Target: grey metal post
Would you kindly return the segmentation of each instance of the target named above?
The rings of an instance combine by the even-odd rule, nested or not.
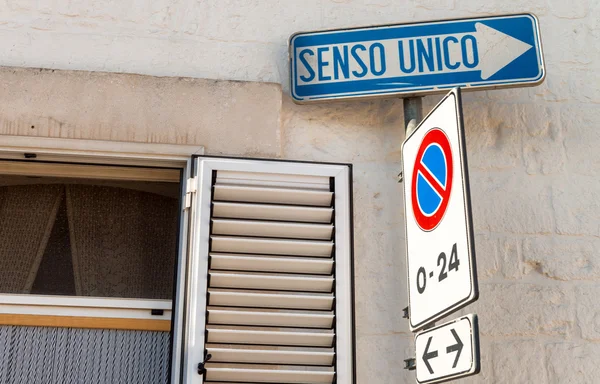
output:
[[[403,101],[404,116],[405,130],[405,137],[407,137],[417,126],[421,121],[422,119],[422,97],[413,97],[411,98],[404,98]],[[403,317],[408,319],[410,315],[410,311],[408,305],[403,311]],[[410,370],[414,369],[414,366],[407,362],[407,366],[404,368]],[[401,182],[403,181],[403,176],[401,171],[398,177],[398,181]]]
[[[421,122],[422,118],[422,97],[403,98],[404,119],[406,134],[407,137],[413,129]]]
[[[422,97],[413,97],[409,98],[403,98],[404,119],[405,137],[408,137],[410,134],[417,126],[422,120]],[[403,181],[403,176],[401,171],[398,176],[398,181],[401,182]],[[406,310],[406,318],[408,318],[408,310]]]

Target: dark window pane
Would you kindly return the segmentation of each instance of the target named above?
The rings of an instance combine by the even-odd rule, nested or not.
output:
[[[0,177],[0,293],[21,293],[155,299],[171,299],[177,247],[179,204],[179,184],[157,182],[14,177]]]
[[[63,195],[53,228],[44,253],[31,293],[36,294],[65,295],[75,296],[75,285],[73,275],[73,267],[70,248],[69,229],[66,206],[66,201]]]
[[[0,187],[0,293],[30,293],[36,274],[55,220],[56,214],[62,195],[63,187],[55,185],[15,185]]]

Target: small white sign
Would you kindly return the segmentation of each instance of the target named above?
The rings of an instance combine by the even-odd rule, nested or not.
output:
[[[468,180],[466,152],[461,110],[460,89],[454,89],[442,100],[404,142],[402,150],[404,189],[407,267],[408,274],[409,314],[411,331],[417,330],[476,300],[478,295]]]
[[[418,383],[435,383],[479,373],[479,339],[476,315],[471,314],[458,319],[419,333],[415,336],[416,354],[416,378]]]

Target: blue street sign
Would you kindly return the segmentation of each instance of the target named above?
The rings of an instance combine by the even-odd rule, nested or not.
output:
[[[401,95],[405,97],[433,93],[445,92],[449,88],[460,87],[465,91],[469,90],[529,86],[541,83],[545,76],[545,71],[537,18],[531,14],[520,14],[468,19],[452,20],[315,32],[297,33],[290,38],[291,92],[295,101],[300,103],[326,100]]]

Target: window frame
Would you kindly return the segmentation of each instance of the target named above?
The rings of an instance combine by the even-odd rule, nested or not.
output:
[[[138,330],[155,331],[170,331],[171,326],[172,306],[172,300],[131,299],[91,297],[20,294],[4,294],[0,295],[0,325],[31,326],[62,327],[102,329]]]
[[[172,342],[171,363],[171,384],[179,382],[181,367],[185,296],[185,277],[187,273],[188,227],[188,209],[186,209],[186,198],[188,194],[188,180],[191,174],[193,155],[203,155],[205,147],[196,145],[152,144],[143,143],[19,136],[2,136],[0,147],[0,160],[17,160],[33,163],[45,162],[50,163],[66,163],[76,165],[94,165],[117,166],[141,166],[179,169],[181,174],[180,185],[180,213],[178,237],[178,254],[176,258],[176,277],[174,281],[174,300],[126,299],[18,294],[0,294],[0,325],[27,325],[90,328],[131,329],[130,323],[133,318],[138,325],[137,330],[146,330],[171,331]],[[162,311],[162,315],[152,315],[152,309]]]

